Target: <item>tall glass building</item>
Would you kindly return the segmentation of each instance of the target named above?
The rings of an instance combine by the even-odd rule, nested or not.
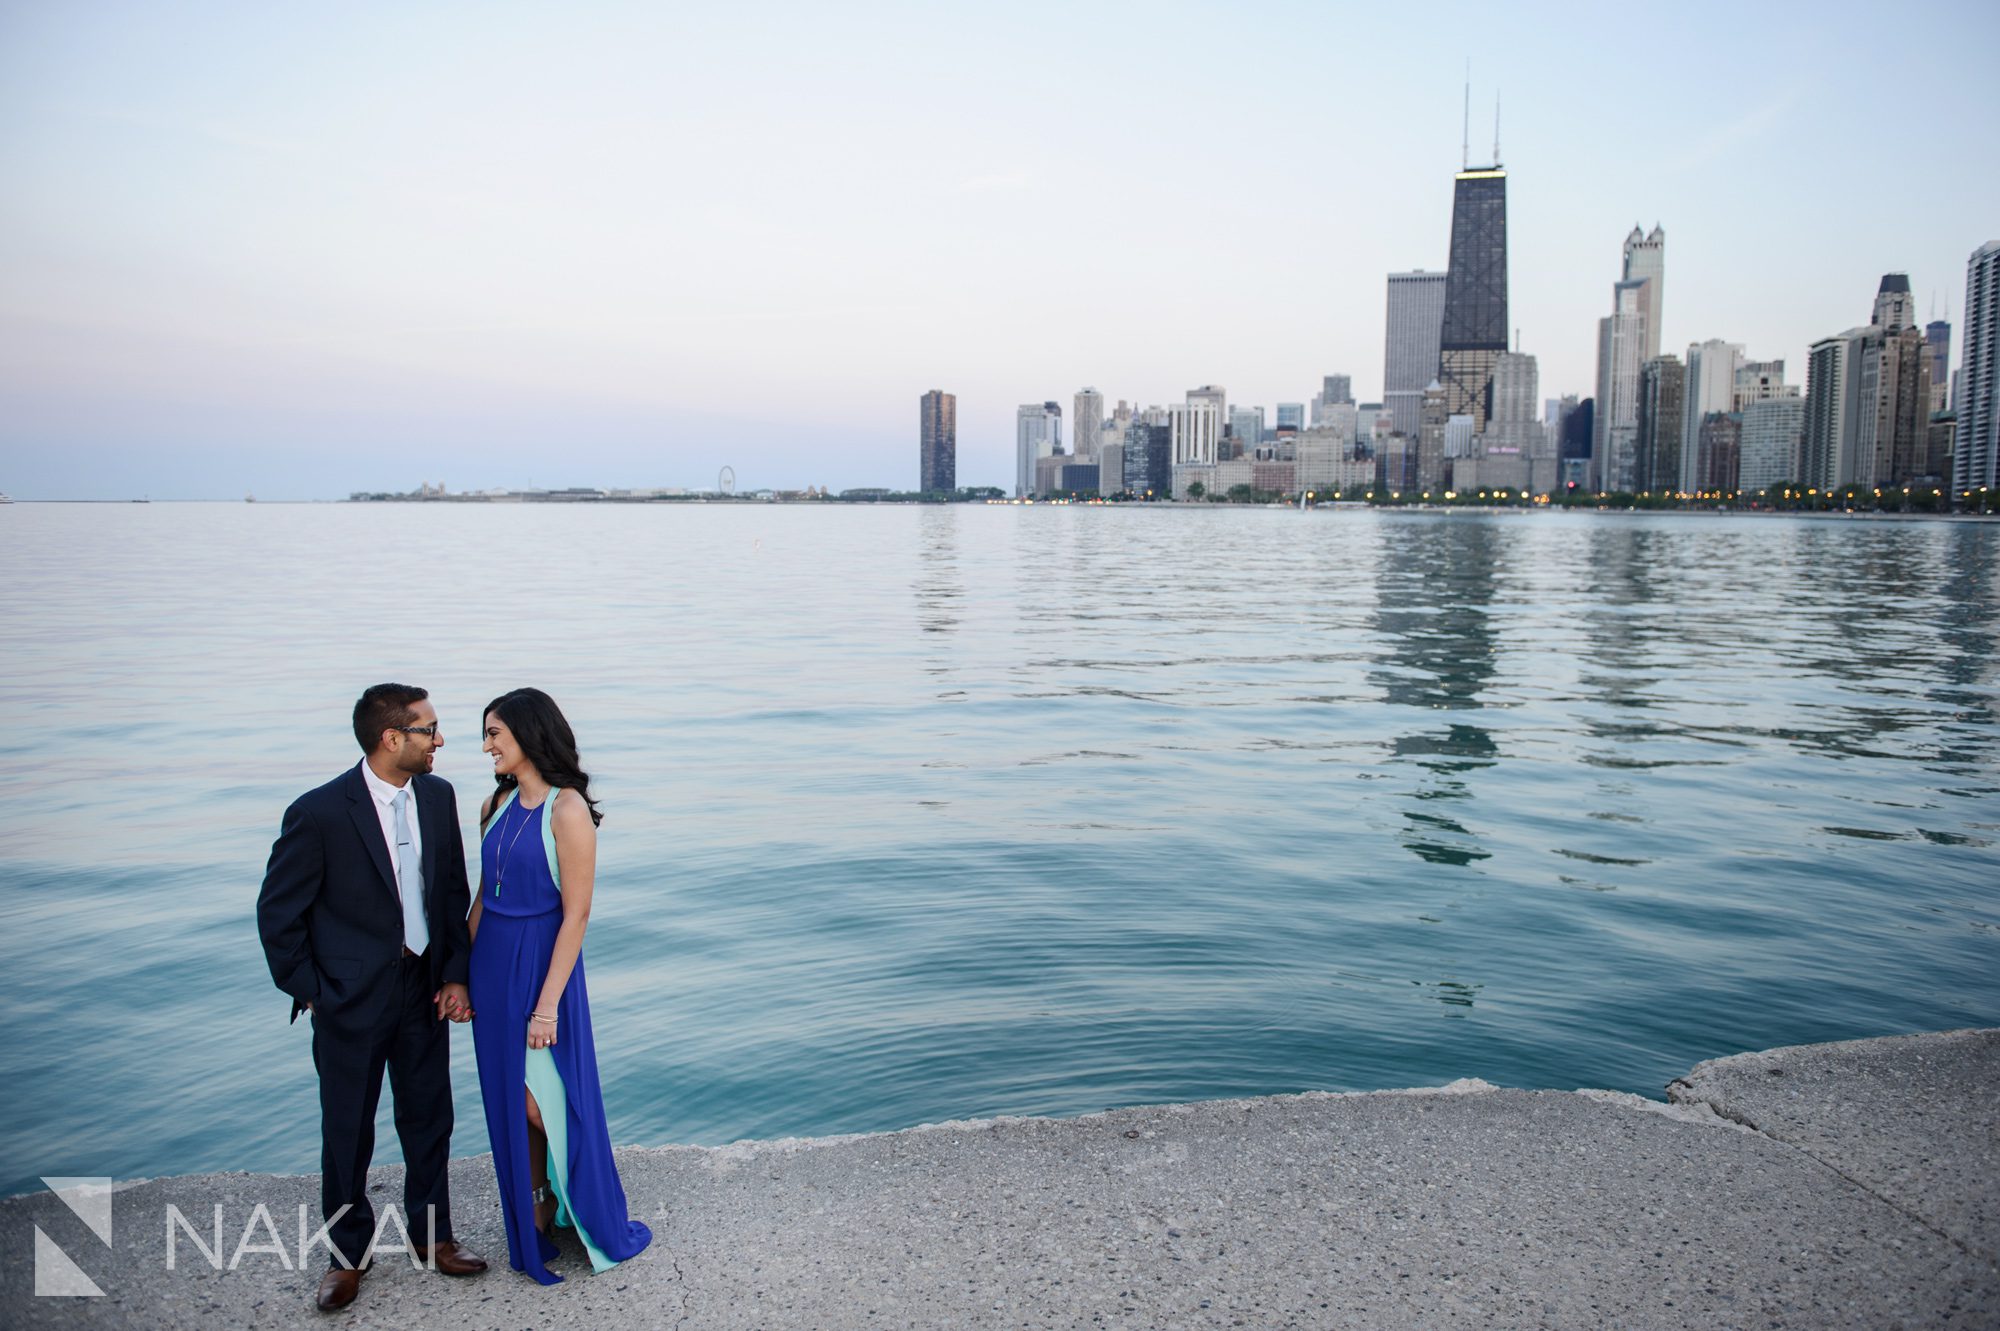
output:
[[[925,492],[948,492],[956,489],[955,460],[955,395],[932,389],[922,396],[920,407],[920,489]]]
[[[1925,340],[1931,359],[1931,399],[1928,409],[1933,413],[1944,411],[1950,406],[1949,396],[1951,324],[1944,320],[1933,320],[1925,325]]]
[[[1088,461],[1096,457],[1103,425],[1104,401],[1102,394],[1094,388],[1086,387],[1077,391],[1073,399],[1074,410],[1071,451],[1081,461]]]
[[[1387,275],[1384,393],[1383,401],[1393,418],[1392,430],[1415,439],[1419,430],[1423,390],[1437,377],[1447,274],[1418,270]]]
[[[1061,408],[1056,402],[1049,401],[1038,404],[1022,404],[1017,410],[1017,467],[1015,497],[1024,497],[1035,493],[1037,460],[1061,452]]]
[[[1961,377],[1957,397],[1957,433],[1952,456],[1952,480],[1955,493],[2000,488],[2000,241],[1990,241],[1973,252],[1968,261],[1966,297],[1962,315]]]
[[[1647,283],[1641,292],[1639,308],[1646,322],[1646,336],[1641,362],[1656,358],[1661,354],[1664,289],[1664,230],[1657,222],[1651,233],[1643,234],[1636,223],[1625,240],[1623,248],[1623,281]]]
[[[1444,389],[1446,414],[1472,416],[1475,430],[1482,429],[1491,411],[1493,369],[1498,355],[1509,348],[1506,230],[1506,173],[1497,165],[1461,171],[1456,177],[1449,262],[1440,335],[1438,381]]]

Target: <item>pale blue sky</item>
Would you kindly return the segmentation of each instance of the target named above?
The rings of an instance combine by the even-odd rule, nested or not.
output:
[[[1464,59],[1472,57],[1474,158],[1489,154],[1496,85],[1510,185],[1512,321],[1541,362],[1544,396],[1592,390],[1595,333],[1630,225],[1667,228],[1666,346],[1721,336],[1802,372],[1809,341],[1865,320],[1881,273],[1906,269],[1926,315],[1934,292],[1957,321],[1968,252],[2000,234],[2000,22],[1992,5],[1354,6],[1288,3],[1055,5],[426,5],[110,4],[0,4],[0,487],[18,497],[317,497],[416,485],[707,485],[726,462],[745,486],[916,484],[917,397],[932,386],[958,393],[960,482],[1011,485],[1014,407],[1094,385],[1111,401],[1168,402],[1209,381],[1252,404],[1307,399],[1330,371],[1379,396],[1385,273],[1445,266]]]

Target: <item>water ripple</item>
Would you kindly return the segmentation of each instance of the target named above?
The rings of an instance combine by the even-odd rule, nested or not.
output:
[[[0,825],[0,976],[29,1041],[0,1045],[0,1080],[25,1088],[0,1135],[0,1189],[44,1175],[315,1167],[315,1092],[303,1034],[263,971],[250,911],[279,811],[355,758],[340,721],[362,683],[403,676],[432,688],[448,735],[439,766],[470,803],[489,782],[472,741],[478,704],[519,682],[549,687],[573,718],[608,814],[587,957],[608,1106],[621,1141],[696,1141],[881,1129],[975,1114],[1080,1112],[1130,1102],[1438,1083],[1465,1075],[1521,1086],[1604,1086],[1651,1094],[1696,1060],[1746,1047],[2000,1022],[2000,918],[1990,852],[2000,830],[2000,529],[1956,523],[1786,523],[1709,518],[972,509],[16,505],[0,512],[12,581],[0,617],[8,664],[0,768],[22,814]],[[461,1152],[484,1149],[468,1040],[455,1041]],[[386,586],[326,552],[395,549],[422,586]],[[561,550],[574,579],[496,554]]]

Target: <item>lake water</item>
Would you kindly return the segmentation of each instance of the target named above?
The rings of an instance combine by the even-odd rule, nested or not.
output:
[[[346,718],[360,687],[392,678],[431,688],[447,737],[438,761],[470,816],[491,775],[475,736],[484,702],[522,683],[548,688],[571,716],[606,813],[587,959],[611,1128],[621,1144],[888,1130],[927,1121],[1317,1089],[1366,1090],[1478,1077],[1516,1087],[1611,1087],[1652,1095],[1699,1059],[1777,1044],[2000,1023],[1999,525],[1614,515],[867,507],[20,504],[0,510],[6,819],[0,821],[0,1086],[0,1191],[35,1187],[35,1176],[317,1169],[317,1109],[307,1034],[265,972],[252,907],[284,805],[358,760]],[[469,1037],[454,1032],[459,1153],[486,1150]],[[397,1159],[386,1103],[377,1160]]]

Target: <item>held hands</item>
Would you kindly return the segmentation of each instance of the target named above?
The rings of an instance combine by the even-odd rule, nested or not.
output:
[[[471,1021],[474,1015],[470,1002],[468,989],[465,984],[453,982],[444,984],[434,998],[438,1017],[461,1024]]]
[[[530,1013],[527,1037],[528,1047],[532,1049],[546,1048],[554,1044],[557,1038],[557,1019],[555,1014]]]

